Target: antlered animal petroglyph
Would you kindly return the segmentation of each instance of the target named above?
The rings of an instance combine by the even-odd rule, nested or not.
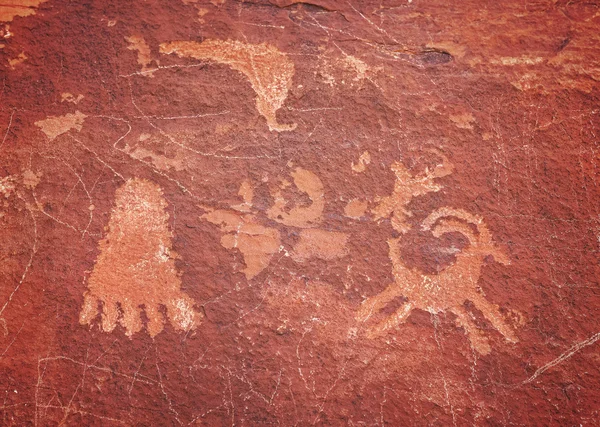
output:
[[[189,331],[201,323],[202,315],[193,309],[194,301],[181,291],[181,280],[175,266],[177,255],[172,249],[172,234],[168,226],[169,215],[165,210],[167,203],[159,186],[147,180],[134,178],[129,180],[117,190],[106,237],[99,242],[100,253],[88,281],[88,289],[85,293],[80,319],[80,324],[91,324],[98,314],[98,304],[102,302],[102,330],[111,333],[119,322],[125,329],[126,335],[131,336],[143,328],[141,316],[142,305],[148,319],[147,330],[150,336],[154,337],[163,330],[165,321],[159,306],[166,306],[168,319],[174,328],[181,331]]]
[[[248,79],[257,95],[256,104],[257,110],[266,119],[269,130],[282,131],[290,131],[296,128],[296,124],[278,124],[276,117],[277,110],[282,107],[290,89],[294,72],[294,64],[286,55],[273,46],[266,44],[251,44],[230,40],[206,40],[201,43],[190,41],[177,41],[160,44],[160,52],[164,54],[174,53],[181,57],[190,57],[196,59],[207,59],[228,65],[235,70],[242,72]]]
[[[443,177],[452,173],[454,167],[442,154],[436,151],[431,151],[442,159],[442,163],[439,164],[431,171],[427,168],[424,173],[413,176],[405,166],[399,162],[394,163],[391,168],[396,176],[396,182],[392,195],[382,198],[377,206],[373,209],[374,219],[377,220],[391,216],[391,222],[393,227],[396,231],[404,233],[408,231],[410,227],[405,220],[413,214],[406,207],[414,197],[426,194],[430,192],[438,192],[442,187],[434,182],[434,179]]]
[[[403,297],[407,299],[401,307],[374,326],[367,328],[367,336],[373,338],[381,335],[403,323],[414,309],[421,309],[435,314],[444,311],[450,311],[456,315],[456,323],[464,328],[472,345],[479,353],[486,354],[490,352],[490,347],[487,339],[472,321],[464,305],[469,300],[501,334],[510,342],[516,342],[517,338],[511,327],[505,323],[497,306],[489,302],[477,285],[486,256],[492,255],[496,261],[506,265],[510,263],[508,257],[494,244],[490,233],[482,218],[459,209],[445,207],[433,211],[422,223],[422,230],[431,232],[437,238],[447,233],[460,233],[468,239],[469,246],[456,256],[456,261],[437,274],[424,274],[416,269],[407,267],[402,260],[399,245],[401,237],[388,239],[390,257],[393,267],[394,283],[390,285],[381,293],[365,300],[355,318],[361,322],[366,322],[396,298]],[[413,197],[442,189],[432,180],[452,173],[452,167],[444,157],[444,162],[436,167],[433,171],[414,177],[398,162],[391,167],[398,178],[392,196],[384,198],[374,211],[377,219],[392,215],[392,227],[403,234],[411,228],[404,220],[412,214],[405,209]]]

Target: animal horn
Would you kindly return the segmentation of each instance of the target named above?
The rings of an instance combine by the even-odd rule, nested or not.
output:
[[[431,230],[438,237],[442,234],[454,231],[461,233],[467,237],[472,245],[476,244],[482,249],[486,250],[489,254],[494,256],[497,261],[508,265],[510,261],[504,252],[494,245],[490,232],[480,216],[468,212],[462,209],[444,207],[438,209],[433,212],[422,222],[422,230]],[[470,228],[465,224],[461,222],[448,220],[432,229],[434,225],[439,219],[448,217],[454,217],[476,226],[478,233],[476,237]]]
[[[448,217],[455,217],[475,225],[481,234],[481,226],[486,227],[483,223],[483,219],[479,216],[470,213],[462,209],[453,208],[447,207],[443,207],[435,210],[423,221],[422,226],[422,230],[430,230],[433,225],[441,218]]]

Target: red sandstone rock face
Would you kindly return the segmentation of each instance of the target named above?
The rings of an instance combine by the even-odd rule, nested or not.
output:
[[[600,266],[599,153],[600,8],[595,1],[464,2],[421,1],[149,1],[145,2],[33,0],[0,5],[2,85],[0,115],[0,425],[38,425],[599,425]]]

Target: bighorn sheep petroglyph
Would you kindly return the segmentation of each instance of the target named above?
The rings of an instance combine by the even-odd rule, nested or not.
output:
[[[424,274],[415,269],[408,267],[402,262],[399,245],[400,238],[393,238],[388,241],[390,257],[393,265],[394,283],[390,285],[381,293],[365,300],[356,316],[357,321],[365,322],[397,297],[403,297],[407,300],[397,311],[367,330],[367,336],[373,337],[379,336],[403,323],[414,309],[425,310],[434,314],[448,310],[456,315],[456,324],[464,328],[472,345],[479,353],[486,354],[491,352],[487,337],[476,327],[464,306],[467,300],[474,304],[491,324],[510,342],[517,342],[514,331],[503,319],[497,306],[489,302],[477,285],[485,259],[490,254],[498,263],[509,264],[509,259],[492,241],[491,235],[482,218],[462,210],[444,207],[433,212],[422,222],[422,229],[431,232],[436,238],[448,233],[460,233],[468,239],[469,245],[462,251],[456,255],[456,261],[436,275]]]

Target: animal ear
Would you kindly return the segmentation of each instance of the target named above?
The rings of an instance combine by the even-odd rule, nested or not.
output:
[[[495,261],[505,265],[510,265],[511,263],[510,257],[507,254],[503,249],[497,247],[493,247],[489,252],[489,254],[493,256]]]

